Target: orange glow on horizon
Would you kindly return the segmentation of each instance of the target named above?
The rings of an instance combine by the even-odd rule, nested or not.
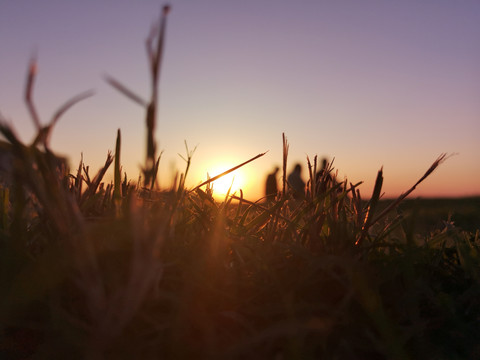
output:
[[[240,189],[244,190],[247,185],[247,178],[242,168],[225,175],[209,184],[213,190],[213,196],[218,200],[223,200],[228,192],[230,195],[235,194],[239,196],[240,194]],[[234,166],[216,166],[213,170],[208,172],[208,173],[211,178],[220,174],[224,172],[233,167]]]

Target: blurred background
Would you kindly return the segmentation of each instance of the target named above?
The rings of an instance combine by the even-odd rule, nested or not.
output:
[[[162,187],[169,188],[177,171],[183,172],[185,163],[178,154],[186,156],[185,141],[191,151],[196,147],[187,184],[192,187],[203,181],[264,151],[269,153],[235,173],[235,187],[242,187],[245,197],[255,200],[263,195],[266,175],[282,163],[282,132],[290,143],[288,171],[298,162],[303,164],[303,178],[307,179],[306,156],[332,159],[340,180],[365,181],[360,189],[364,197],[370,196],[378,169],[383,166],[385,197],[394,197],[410,187],[442,152],[454,154],[414,192],[413,196],[436,197],[460,197],[480,194],[480,101],[480,1],[451,1],[278,1],[270,0],[216,1],[212,0],[170,1],[172,8],[168,20],[162,70],[156,136],[159,150],[163,150],[159,174]],[[114,150],[117,127],[122,130],[122,165],[129,178],[137,180],[145,155],[145,135],[144,110],[106,83],[103,76],[112,76],[148,100],[150,80],[144,43],[152,26],[158,21],[163,3],[157,1],[85,0],[79,2],[56,0],[1,0],[0,5],[0,112],[12,124],[24,141],[31,141],[35,130],[24,103],[23,94],[28,64],[32,55],[37,54],[39,70],[34,91],[34,100],[43,122],[47,122],[59,106],[71,97],[85,90],[95,89],[96,95],[76,105],[64,115],[53,131],[52,149],[69,157],[72,168],[77,166],[82,153],[93,174],[103,163],[108,150]]]

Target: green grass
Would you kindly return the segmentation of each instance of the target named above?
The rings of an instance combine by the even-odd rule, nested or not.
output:
[[[0,127],[14,157],[13,183],[0,190],[0,357],[12,359],[133,359],[456,359],[479,358],[480,284],[480,232],[476,218],[460,211],[473,207],[478,215],[478,198],[452,212],[451,222],[445,212],[429,216],[427,202],[417,202],[414,211],[405,197],[446,158],[441,156],[418,182],[397,199],[386,204],[380,197],[383,178],[380,170],[375,189],[367,202],[360,193],[361,184],[329,182],[324,175],[318,188],[311,175],[305,200],[294,200],[285,181],[275,201],[250,203],[239,194],[218,202],[213,199],[210,181],[192,190],[184,187],[193,152],[186,149],[186,168],[170,192],[156,187],[158,161],[153,134],[156,104],[155,89],[150,102],[145,102],[110,77],[108,81],[130,98],[146,106],[147,154],[142,181],[136,184],[121,176],[121,143],[119,130],[114,156],[108,153],[104,167],[92,176],[82,160],[73,175],[49,148],[48,137],[53,127],[38,127],[39,137],[31,144],[23,144],[5,122]],[[157,46],[148,45],[153,77],[158,77],[164,25],[159,27]],[[39,124],[31,98],[34,76],[31,70],[25,96],[35,124]],[[115,182],[106,185],[102,177],[113,163]],[[284,135],[284,176],[288,157],[288,142]],[[82,95],[59,109],[65,109],[81,99]],[[308,163],[315,175],[316,160]]]
[[[462,198],[429,198],[407,199],[398,206],[398,211],[407,216],[415,216],[416,220],[415,226],[417,231],[422,233],[427,234],[433,230],[440,230],[444,227],[446,222],[453,222],[454,225],[464,230],[474,232],[480,228],[480,197],[466,197]],[[393,200],[384,200],[382,206],[385,206]]]

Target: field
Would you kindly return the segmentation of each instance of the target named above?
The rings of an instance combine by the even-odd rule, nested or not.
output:
[[[29,71],[25,98],[39,134],[32,144],[24,144],[4,121],[0,127],[12,155],[12,180],[0,188],[0,358],[5,359],[419,359],[480,359],[480,252],[479,198],[410,200],[406,197],[447,158],[442,154],[419,181],[396,200],[381,200],[383,177],[379,170],[373,194],[360,194],[359,185],[332,181],[330,168],[318,179],[311,173],[304,198],[294,200],[289,184],[283,181],[278,196],[270,202],[249,202],[240,195],[226,197],[222,203],[214,200],[210,186],[214,178],[193,189],[184,187],[192,156],[187,149],[185,171],[179,175],[173,189],[167,191],[156,186],[158,163],[154,136],[157,88],[163,29],[160,25],[157,41],[150,40],[149,54],[153,82],[151,101],[144,102],[113,78],[106,80],[123,94],[145,106],[147,132],[145,165],[141,182],[135,184],[121,174],[121,133],[119,129],[114,154],[107,154],[105,166],[92,176],[84,163],[71,172],[49,147],[48,137],[59,117],[70,107],[90,94],[81,94],[61,107],[47,127],[41,127],[31,100],[35,71]],[[102,179],[111,165],[115,174],[114,182],[106,185]],[[283,179],[288,159],[288,142],[284,136]]]
[[[446,222],[451,221],[456,226],[464,230],[474,232],[480,228],[480,197],[466,197],[464,198],[418,198],[406,199],[398,207],[398,211],[415,216],[415,223],[416,231],[426,235],[433,230],[440,230],[444,227]],[[385,207],[394,200],[382,200],[380,205]]]

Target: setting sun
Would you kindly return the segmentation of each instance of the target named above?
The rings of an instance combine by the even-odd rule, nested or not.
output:
[[[217,198],[222,198],[222,200],[230,189],[230,194],[237,193],[239,196],[239,190],[245,188],[245,178],[242,169],[237,170],[225,175],[211,183],[213,190],[213,195]],[[216,168],[209,173],[211,178],[227,170],[232,167],[225,166]]]

